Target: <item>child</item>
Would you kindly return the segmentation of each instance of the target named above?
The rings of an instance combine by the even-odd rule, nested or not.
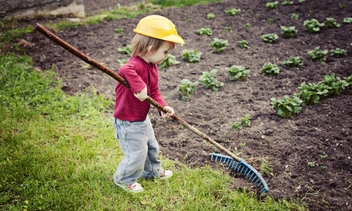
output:
[[[163,169],[159,160],[157,159],[159,151],[158,143],[155,137],[154,132],[148,114],[150,107],[150,102],[143,101],[149,96],[155,100],[165,108],[169,113],[165,114],[161,112],[162,117],[168,117],[174,113],[173,109],[167,105],[159,90],[158,83],[158,65],[168,56],[168,51],[174,48],[175,43],[184,44],[184,40],[179,36],[173,23],[168,19],[162,16],[156,15],[150,15],[140,20],[137,26],[133,31],[137,33],[131,41],[132,55],[128,62],[121,67],[117,72],[129,83],[130,89],[119,83],[118,83],[115,90],[116,98],[114,108],[114,122],[115,136],[118,140],[124,156],[113,176],[114,183],[125,190],[131,192],[141,192],[144,188],[136,181],[141,177],[146,179],[155,178],[166,179],[172,176],[172,171]]]

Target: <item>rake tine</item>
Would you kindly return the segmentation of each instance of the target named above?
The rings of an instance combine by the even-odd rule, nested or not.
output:
[[[251,166],[242,159],[237,160],[229,156],[224,155],[220,154],[212,153],[211,156],[211,160],[212,160],[219,161],[226,164],[229,168],[236,172],[245,176],[245,178],[252,182],[260,188],[260,192],[263,193],[267,192],[269,189],[266,182],[265,181],[258,171]]]

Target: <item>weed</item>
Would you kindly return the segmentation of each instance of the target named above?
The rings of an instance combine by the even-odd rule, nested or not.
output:
[[[225,26],[225,31],[230,32],[232,31],[232,27],[231,26],[227,26],[226,28]]]
[[[320,156],[322,160],[325,160],[329,157],[327,156],[329,155],[325,154]]]
[[[271,18],[270,19],[269,17],[268,22],[271,24],[275,23],[275,20]]]
[[[273,176],[274,176],[272,172],[273,172],[273,170],[271,166],[271,162],[268,161],[264,159],[262,159],[261,162],[260,167],[260,171],[262,175]]]
[[[219,81],[215,78],[215,74],[217,73],[217,69],[213,69],[209,72],[203,72],[199,79],[200,83],[204,84],[207,87],[205,88],[211,89],[215,91],[216,91],[225,84]]]
[[[121,60],[117,60],[120,65],[122,65],[126,63],[129,59],[127,58]]]
[[[115,31],[115,32],[119,34],[123,34],[124,33],[124,29],[120,28],[116,28]]]
[[[127,54],[131,55],[132,51],[131,49],[131,45],[127,45],[127,46],[120,48],[118,48],[118,52],[122,54]]]
[[[315,161],[311,161],[313,162],[308,162],[307,164],[308,168],[313,168],[315,165]]]
[[[227,69],[228,74],[230,77],[230,79],[234,81],[239,80],[243,80],[248,77],[249,77],[250,73],[250,70],[246,70],[245,67],[236,65],[233,65],[233,66]]]
[[[295,2],[286,0],[282,2],[282,5],[285,6],[291,5]]]
[[[298,20],[299,19],[299,15],[295,13],[292,13],[291,16],[292,19]]]
[[[253,26],[249,23],[246,23],[245,26],[246,27],[250,27]]]
[[[346,17],[348,18],[344,18],[343,23],[350,24],[352,23],[352,17]]]

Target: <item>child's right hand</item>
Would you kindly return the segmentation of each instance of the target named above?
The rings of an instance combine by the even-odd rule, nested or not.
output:
[[[136,93],[134,93],[135,97],[139,99],[141,101],[143,101],[148,97],[147,92],[147,87],[144,87],[140,92]]]

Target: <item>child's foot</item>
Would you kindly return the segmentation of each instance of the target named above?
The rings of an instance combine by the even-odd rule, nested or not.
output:
[[[172,171],[168,170],[164,170],[160,176],[161,181],[162,180],[165,180],[171,177],[172,177],[173,173]]]
[[[144,190],[142,186],[138,183],[134,183],[130,185],[128,185],[128,186],[114,181],[115,184],[126,191],[133,193],[143,192],[142,191]]]

